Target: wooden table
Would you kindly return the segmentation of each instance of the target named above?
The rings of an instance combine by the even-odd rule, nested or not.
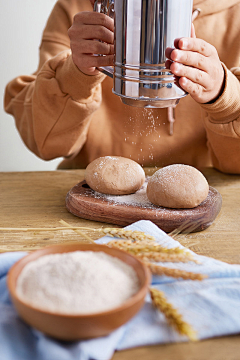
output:
[[[58,222],[62,219],[74,226],[85,226],[92,229],[103,227],[109,227],[109,224],[94,222],[77,218],[68,212],[65,207],[65,198],[67,193],[74,185],[83,180],[84,170],[71,170],[69,171],[6,173],[0,173],[0,227],[23,228],[56,227],[63,226]],[[222,194],[223,202],[221,211],[217,218],[209,228],[202,232],[179,236],[178,241],[198,254],[210,256],[223,261],[240,264],[240,176],[223,174],[212,169],[206,169],[204,173],[210,185],[216,188]],[[114,353],[113,360],[145,359],[150,360],[156,359],[173,360],[238,360],[240,356],[240,336],[232,336],[192,343],[159,345],[139,348]],[[36,231],[24,232],[20,231],[0,231],[0,252],[13,251],[29,251],[53,244],[60,243],[81,242],[86,240],[71,230],[49,231]],[[99,237],[99,233],[89,230],[85,233],[95,240]],[[146,169],[147,174],[152,174],[152,169]]]

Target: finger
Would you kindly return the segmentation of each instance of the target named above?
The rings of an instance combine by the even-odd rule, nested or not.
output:
[[[176,48],[172,48],[168,47],[168,49],[167,47],[165,51],[165,55],[170,61],[171,59],[171,55],[172,51]]]
[[[182,50],[186,50],[199,53],[206,57],[208,57],[212,56],[215,48],[212,45],[201,39],[195,38],[181,38],[178,42],[178,48]]]
[[[176,38],[174,41],[174,48],[179,49],[178,42],[179,44],[179,40],[182,38]]]
[[[208,58],[207,58],[201,54],[195,52],[178,50],[179,49],[174,49],[171,53],[171,60],[175,62],[179,63],[199,69],[203,70],[203,71],[207,72],[209,67],[209,62]]]
[[[209,75],[205,72],[201,70],[192,67],[181,65],[183,64],[175,63],[175,62],[170,65],[170,69],[173,74],[179,77],[184,77],[190,80],[195,83],[200,85],[206,89],[209,87]]]
[[[188,79],[184,77],[181,77],[179,80],[179,85],[188,93],[189,93],[194,100],[200,103],[204,103],[205,102],[204,95],[205,89],[200,85],[195,83]]]
[[[95,39],[111,44],[115,43],[114,42],[114,33],[108,29],[100,25],[94,25],[90,27],[90,26],[83,25],[80,30],[81,36],[83,39],[90,40]]]
[[[89,55],[82,54],[81,59],[81,66],[86,67],[97,67],[106,66],[110,66],[114,64],[114,55],[99,56]]]
[[[173,62],[169,60],[166,60],[165,65],[166,69],[170,69],[170,67]]]
[[[113,55],[114,53],[114,46],[115,45],[102,42],[89,40],[85,40],[83,41],[79,41],[78,46],[82,53],[85,54],[94,54],[109,55]]]
[[[81,13],[77,13],[74,17],[74,22],[83,24],[88,25],[100,25],[112,31],[114,31],[114,20],[108,16],[102,13],[92,12],[79,12]]]

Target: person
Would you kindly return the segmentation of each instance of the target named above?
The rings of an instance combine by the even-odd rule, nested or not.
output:
[[[17,77],[6,85],[4,104],[6,112],[14,116],[17,128],[26,146],[39,157],[46,160],[62,157],[65,159],[59,164],[59,169],[84,168],[92,161],[100,156],[115,155],[130,158],[145,166],[164,166],[176,163],[191,165],[199,169],[210,166],[227,173],[240,173],[240,21],[240,0],[193,0],[193,13],[198,15],[194,21],[195,34],[190,38],[176,39],[175,48],[166,50],[167,60],[166,64],[179,79],[180,86],[190,94],[181,100],[175,110],[174,130],[170,135],[169,109],[146,109],[133,107],[123,104],[118,96],[112,93],[112,80],[97,70],[98,66],[114,64],[114,21],[105,15],[93,12],[93,0],[58,0],[51,13],[42,36],[39,65],[36,73]],[[101,54],[106,56],[95,56],[91,54]]]

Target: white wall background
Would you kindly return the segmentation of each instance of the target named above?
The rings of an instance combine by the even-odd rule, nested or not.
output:
[[[57,0],[0,0],[0,94],[1,98],[0,113],[0,171],[22,171],[55,170],[61,159],[49,161],[43,161],[30,152],[23,143],[16,129],[13,117],[5,113],[3,109],[3,101],[4,89],[7,83],[15,77],[19,75],[28,75],[32,73],[37,69],[38,63],[38,48],[40,44],[42,32],[48,17],[56,1]]]

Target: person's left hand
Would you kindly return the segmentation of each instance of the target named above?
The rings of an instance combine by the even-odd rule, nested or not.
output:
[[[202,39],[196,38],[194,28],[192,28],[192,38],[184,38],[176,39],[174,45],[176,49],[168,48],[166,50],[166,56],[169,60],[166,61],[166,67],[171,70],[172,73],[178,77],[179,84],[185,91],[189,93],[194,100],[199,103],[206,103],[214,101],[221,94],[224,83],[224,70],[220,61],[216,48]]]

